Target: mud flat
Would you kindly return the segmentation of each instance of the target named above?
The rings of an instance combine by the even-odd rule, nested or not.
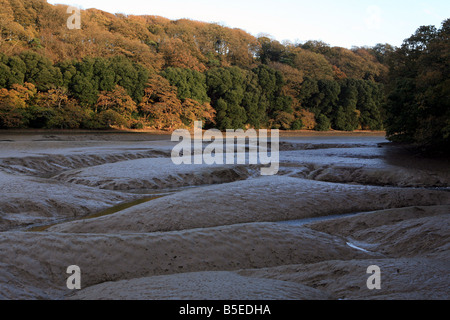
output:
[[[122,211],[110,216],[105,216],[94,219],[73,221],[51,227],[47,231],[77,233],[117,233],[169,231],[220,226],[253,222],[273,222],[368,211],[417,205],[450,204],[449,193],[439,191],[337,184],[282,176],[262,177],[229,183],[191,189],[157,199]]]
[[[220,184],[240,180],[244,180],[259,173],[257,166],[232,165],[228,166],[210,165],[190,165],[186,164],[178,165],[173,164],[170,158],[145,158],[135,160],[123,161],[116,163],[111,163],[75,170],[69,170],[53,177],[54,179],[71,183],[85,185],[102,189],[116,190],[120,190],[124,191],[128,190],[151,189],[157,190],[193,186],[212,184]]]
[[[403,153],[397,149],[390,149],[381,135],[321,136],[285,136],[280,146],[280,171],[277,176],[259,177],[257,168],[249,166],[174,166],[169,157],[173,144],[167,136],[146,134],[33,134],[24,135],[5,134],[0,140],[0,299],[167,299],[304,300],[363,299],[450,299],[450,200],[448,163],[405,156],[392,159],[393,154]],[[66,288],[67,268],[71,264],[80,266],[82,290],[73,291]],[[370,264],[381,268],[381,290],[368,290],[366,283]]]

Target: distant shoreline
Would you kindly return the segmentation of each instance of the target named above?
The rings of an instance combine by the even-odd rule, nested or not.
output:
[[[0,129],[0,135],[21,134],[98,134],[142,134],[165,135],[171,135],[173,131],[148,129],[134,130],[131,129],[117,130],[112,129],[108,130],[94,130],[72,129]],[[300,130],[295,131],[279,130],[280,137],[314,136],[386,136],[386,131],[380,131],[358,130],[352,131],[338,131],[334,130],[330,131]]]
[[[386,137],[386,131],[372,131],[366,130],[344,131],[324,131],[304,130],[300,130],[298,131],[280,131],[280,137],[301,136],[381,136]]]

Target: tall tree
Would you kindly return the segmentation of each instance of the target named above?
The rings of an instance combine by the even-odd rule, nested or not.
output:
[[[136,104],[133,100],[127,93],[125,89],[118,85],[116,85],[113,91],[102,91],[99,96],[97,104],[99,111],[112,110],[116,112],[122,116],[125,120],[130,120],[133,113],[137,111],[137,107]]]
[[[207,92],[206,78],[205,74],[199,72],[194,70],[189,69],[175,68],[169,67],[161,72],[161,75],[167,79],[168,79],[171,85],[177,87],[177,95],[179,99],[183,100],[188,99],[192,99],[197,101],[201,103],[210,102]]]
[[[395,51],[389,59],[390,63],[390,77],[388,85],[389,92],[387,104],[387,113],[388,117],[386,122],[388,137],[392,140],[398,140],[416,143],[428,149],[441,150],[450,150],[450,68],[448,62],[450,58],[450,18],[443,22],[442,27],[438,30],[433,26],[422,26]]]
[[[335,113],[333,118],[333,128],[337,130],[350,131],[357,129],[358,125],[358,114],[356,109],[358,101],[358,91],[355,80],[349,80],[347,79],[341,82],[341,88],[339,96],[339,100],[337,109],[335,109]]]
[[[20,57],[25,64],[26,69],[24,77],[24,81],[34,84],[38,90],[42,91],[46,91],[52,88],[59,87],[62,83],[62,75],[59,69],[53,66],[52,62],[48,58],[31,51],[21,52]]]
[[[170,85],[169,81],[161,76],[157,75],[151,75],[147,83],[142,101],[139,105],[140,112],[145,116],[147,120],[152,122],[157,129],[170,129],[179,128],[182,124],[181,116],[183,111],[181,101],[178,99],[176,87]]]
[[[229,68],[217,68],[209,70],[206,74],[206,79],[208,87],[208,94],[211,98],[212,104],[216,111],[216,120],[218,129],[224,130],[227,129],[236,129],[243,128],[247,122],[247,117],[245,108],[241,105],[245,92],[245,83],[246,81],[244,73],[238,67],[231,67]]]
[[[10,90],[4,88],[0,90],[0,128],[18,128],[27,126],[29,122],[27,115],[27,109],[34,99],[37,92],[35,86],[30,83],[26,83],[23,85],[13,84]]]

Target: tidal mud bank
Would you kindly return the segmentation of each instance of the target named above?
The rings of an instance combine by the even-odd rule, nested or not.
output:
[[[449,299],[450,235],[450,167],[448,162],[412,157],[396,147],[390,147],[381,135],[335,136],[283,136],[280,145],[280,170],[276,176],[260,176],[259,166],[239,165],[174,165],[169,156],[175,143],[165,136],[122,134],[86,134],[10,135],[0,138],[0,282],[2,299],[284,299]],[[82,275],[82,289],[74,292],[66,287],[66,267],[78,264]],[[382,290],[368,290],[366,268],[377,264],[382,270]]]

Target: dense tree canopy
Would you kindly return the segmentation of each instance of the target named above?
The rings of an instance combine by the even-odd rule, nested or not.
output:
[[[171,85],[177,87],[178,98],[182,100],[188,99],[192,99],[197,101],[201,103],[210,102],[210,99],[207,93],[206,77],[205,74],[199,72],[194,70],[188,69],[177,68],[169,67],[161,72],[161,75],[169,81]]]
[[[449,65],[450,57],[450,19],[444,21],[441,28],[437,29],[433,26],[422,26],[409,38],[404,41],[403,45],[394,52],[389,59],[390,67],[390,75],[388,87],[389,91],[387,106],[387,133],[391,140],[413,142],[425,147],[443,150],[449,150],[450,142],[450,69]]]
[[[400,48],[394,48],[388,44],[349,49],[331,46],[318,40],[299,43],[280,42],[268,36],[255,37],[242,30],[215,24],[184,19],[170,20],[162,17],[113,14],[94,9],[82,10],[82,25],[80,30],[67,29],[67,6],[50,4],[40,0],[0,0],[0,128],[30,127],[45,128],[101,128],[116,127],[172,129],[191,126],[195,120],[203,119],[207,126],[221,129],[260,128],[335,130],[382,130],[387,115],[388,134],[392,137],[411,137],[428,141],[448,136],[448,63],[448,23],[440,30],[422,28]],[[385,110],[386,87],[389,91],[388,105]],[[440,134],[428,128],[444,128]]]

